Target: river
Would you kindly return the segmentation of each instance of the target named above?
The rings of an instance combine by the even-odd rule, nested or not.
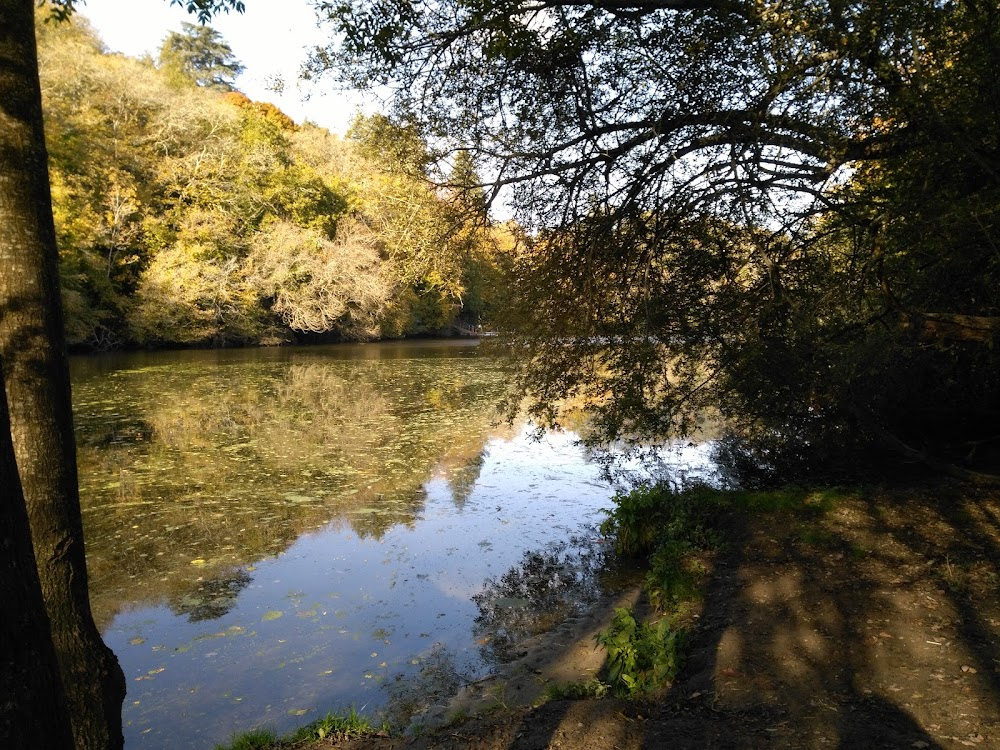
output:
[[[106,641],[118,656],[129,684],[124,709],[126,748],[205,748],[228,740],[233,732],[264,724],[282,732],[349,706],[405,725],[411,714],[509,659],[519,639],[599,595],[603,547],[595,532],[614,490],[571,434],[555,434],[535,443],[526,425],[494,425],[504,374],[499,362],[468,341],[291,348],[141,353],[73,359],[72,366],[81,491],[93,611]]]

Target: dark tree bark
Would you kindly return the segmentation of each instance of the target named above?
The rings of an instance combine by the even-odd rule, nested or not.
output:
[[[125,692],[125,679],[114,655],[102,641],[91,615],[77,479],[68,364],[63,333],[57,250],[53,223],[34,30],[34,0],[0,0],[0,359],[9,412],[10,436],[26,504],[37,568],[71,718],[76,748],[122,748],[121,706]]]
[[[5,611],[0,624],[0,746],[13,750],[69,747],[72,741],[70,720],[64,697],[31,544],[28,519],[10,437],[5,391],[0,387],[0,597]]]

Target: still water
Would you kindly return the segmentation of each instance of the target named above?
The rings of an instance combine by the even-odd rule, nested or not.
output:
[[[265,725],[282,732],[350,706],[404,725],[414,712],[488,672],[516,652],[518,639],[598,595],[603,548],[596,532],[614,490],[571,434],[555,434],[535,443],[527,426],[496,427],[494,408],[504,386],[501,365],[468,342],[424,342],[246,350],[144,353],[73,360],[73,382],[82,500],[94,613],[106,641],[118,656],[129,684],[124,710],[126,748],[211,748],[238,730]]]

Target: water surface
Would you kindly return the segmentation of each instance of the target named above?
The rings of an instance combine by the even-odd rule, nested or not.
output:
[[[82,500],[94,612],[106,640],[118,655],[130,686],[124,713],[128,748],[212,747],[235,731],[264,724],[283,731],[348,705],[404,722],[424,695],[450,691],[516,654],[517,642],[543,619],[557,617],[596,596],[602,549],[595,530],[614,490],[568,433],[532,442],[527,426],[496,427],[494,407],[504,385],[501,364],[463,342],[139,354],[74,360],[73,374]]]

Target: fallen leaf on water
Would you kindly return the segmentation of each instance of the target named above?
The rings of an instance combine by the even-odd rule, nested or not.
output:
[[[289,715],[297,716],[301,716],[307,713],[308,709],[289,709]]]
[[[129,643],[132,645],[140,645],[144,643],[145,643],[145,638],[140,637],[136,637],[131,639],[130,639]]]
[[[283,611],[271,610],[265,613],[262,617],[262,621],[270,621],[278,619],[283,616]]]

